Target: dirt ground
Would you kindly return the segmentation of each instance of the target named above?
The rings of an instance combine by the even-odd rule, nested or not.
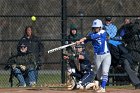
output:
[[[39,88],[2,88],[0,89],[0,93],[97,93],[93,90],[75,90],[69,91],[65,88],[41,88],[37,87]],[[116,88],[107,88],[106,91],[106,93],[140,93],[140,89],[135,90],[134,88],[129,88],[125,89],[124,87],[124,89],[120,88],[122,89]]]

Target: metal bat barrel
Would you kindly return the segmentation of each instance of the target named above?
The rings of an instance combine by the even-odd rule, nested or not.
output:
[[[60,48],[55,48],[48,51],[48,53],[51,53],[62,49],[62,47]]]
[[[77,43],[72,43],[67,45],[66,45],[55,48],[48,51],[48,53],[51,53],[65,48],[73,45]]]

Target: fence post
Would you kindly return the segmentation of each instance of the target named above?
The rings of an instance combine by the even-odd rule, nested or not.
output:
[[[67,7],[66,9],[67,4],[66,1],[68,0],[61,0],[61,8],[62,6],[61,10],[62,8],[61,12],[62,10],[61,16],[61,20],[62,34],[62,40],[61,45],[64,45],[64,40],[65,42],[64,37],[66,35],[67,27]],[[62,81],[60,82],[65,83],[65,70],[66,66],[64,61],[63,60],[63,51],[61,51],[62,55],[61,53],[62,57],[62,61],[61,74],[61,79]]]
[[[84,12],[81,8],[79,12],[78,12],[80,16],[80,27],[81,33],[83,36],[83,20]]]

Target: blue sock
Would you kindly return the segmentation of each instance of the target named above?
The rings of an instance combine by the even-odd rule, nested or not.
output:
[[[108,80],[108,75],[103,75],[103,77],[101,87],[104,88],[105,88]]]
[[[104,88],[105,88],[107,82],[106,81],[102,81],[101,87]]]

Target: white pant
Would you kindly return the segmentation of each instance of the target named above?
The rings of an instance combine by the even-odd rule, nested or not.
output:
[[[96,72],[98,80],[99,78],[100,80],[103,75],[104,75],[108,76],[109,69],[111,64],[111,57],[110,53],[105,53],[107,54],[99,55],[95,54],[94,57],[94,61],[96,68]]]

